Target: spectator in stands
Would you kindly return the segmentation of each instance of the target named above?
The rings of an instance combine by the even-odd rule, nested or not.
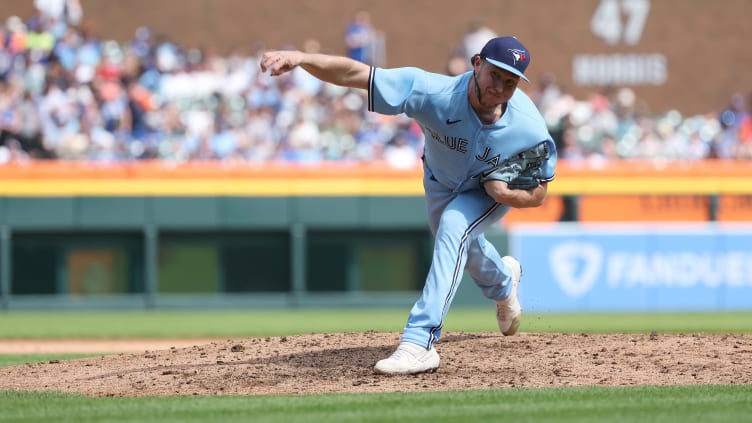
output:
[[[739,131],[739,145],[736,157],[739,159],[743,159],[748,160],[752,159],[752,93],[747,96],[748,111],[741,121]]]
[[[730,98],[728,106],[721,110],[718,116],[718,120],[721,125],[721,130],[717,139],[713,146],[714,153],[717,157],[727,159],[736,157],[737,152],[737,148],[739,144],[742,126],[749,113],[746,108],[745,99],[741,93],[734,93]]]
[[[458,52],[456,52],[451,54],[447,61],[445,73],[450,76],[456,76],[461,74],[469,70],[470,66],[469,67],[470,62],[466,59],[464,55]]]
[[[462,42],[462,53],[464,56],[467,63],[469,63],[472,57],[479,52],[487,42],[489,40],[497,36],[496,32],[487,26],[483,17],[477,16],[472,19],[466,31],[463,35]]]
[[[372,65],[372,47],[374,39],[374,29],[372,26],[370,14],[367,10],[359,10],[354,15],[352,20],[345,29],[344,38],[347,56],[355,60]]]
[[[690,136],[688,142],[688,149],[684,153],[683,158],[692,161],[703,160],[710,157],[710,143],[706,140],[703,139],[699,132],[693,132]]]
[[[34,0],[34,5],[40,13],[39,17],[47,22],[47,27],[54,27],[61,24],[63,27],[69,25],[75,26],[81,23],[83,16],[83,9],[80,0]],[[59,36],[63,32],[55,32]]]
[[[531,98],[541,111],[545,111],[553,107],[555,102],[563,95],[562,91],[557,82],[554,74],[550,72],[543,72],[539,78],[536,85],[530,91]]]

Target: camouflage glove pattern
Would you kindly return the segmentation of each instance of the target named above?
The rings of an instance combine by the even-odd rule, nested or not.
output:
[[[518,153],[512,156],[497,167],[481,174],[480,179],[481,185],[490,180],[498,180],[507,182],[509,189],[521,189],[526,190],[535,188],[540,184],[541,166],[542,162],[550,157],[546,141],[544,141],[532,148]]]

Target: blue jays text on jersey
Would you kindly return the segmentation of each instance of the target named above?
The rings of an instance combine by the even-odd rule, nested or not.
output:
[[[459,137],[454,137],[447,135],[443,135],[437,131],[429,127],[423,127],[424,133],[431,136],[429,137],[434,141],[443,144],[451,150],[454,150],[461,153],[467,153],[469,140]],[[486,147],[482,154],[478,154],[474,157],[480,161],[489,165],[491,169],[499,166],[501,154],[491,155],[493,150],[489,147]],[[476,174],[471,176],[476,179],[479,174]],[[447,124],[452,121],[447,119]]]
[[[443,144],[450,149],[457,151],[461,153],[466,153],[469,140],[459,137],[452,137],[447,135],[443,135],[437,131],[434,130],[429,127],[424,127],[423,129],[425,134],[430,134],[430,137],[435,141]]]

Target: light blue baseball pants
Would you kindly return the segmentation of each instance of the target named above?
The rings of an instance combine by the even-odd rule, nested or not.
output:
[[[495,247],[485,239],[483,232],[499,220],[510,210],[509,206],[498,204],[481,189],[462,192],[454,192],[435,180],[428,171],[423,178],[430,227],[435,239],[432,261],[421,296],[411,310],[401,340],[429,348],[440,338],[444,320],[456,293],[463,275],[463,269],[467,271],[486,297],[492,300],[500,300],[508,297],[511,290],[511,272],[503,262]]]

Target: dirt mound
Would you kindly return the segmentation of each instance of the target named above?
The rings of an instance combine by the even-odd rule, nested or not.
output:
[[[386,376],[373,374],[372,367],[375,362],[391,353],[399,339],[399,334],[369,332],[254,338],[210,342],[206,344],[71,360],[47,362],[0,368],[0,389],[39,390],[56,390],[96,396],[215,395],[295,394],[357,392],[427,391],[496,388],[600,385],[606,386],[698,384],[752,384],[752,334],[639,334],[615,335],[523,333],[513,337],[504,337],[495,333],[446,333],[437,347],[442,361],[438,373],[409,376]]]

